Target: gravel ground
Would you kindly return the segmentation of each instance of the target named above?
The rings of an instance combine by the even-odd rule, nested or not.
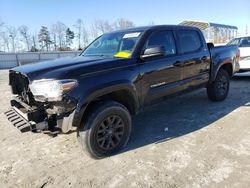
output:
[[[1,96],[0,115],[0,187],[100,187],[162,187],[166,188],[183,187],[234,187],[249,188],[250,186],[250,76],[234,78],[231,83],[231,88],[228,98],[224,102],[214,103],[208,100],[204,89],[184,95],[170,99],[157,105],[148,108],[133,119],[133,128],[132,135],[127,147],[120,154],[100,160],[91,159],[79,148],[75,133],[60,135],[54,138],[44,134],[26,133],[21,133],[7,121],[3,113],[8,108],[11,91],[8,86],[7,71],[3,70],[0,73],[0,92]]]

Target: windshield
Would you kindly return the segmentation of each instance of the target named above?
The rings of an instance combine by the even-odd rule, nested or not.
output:
[[[139,39],[142,33],[142,31],[139,31],[135,32],[121,32],[105,34],[98,38],[83,51],[82,56],[110,56],[114,57],[127,58],[131,57],[131,55],[135,47],[135,46]]]

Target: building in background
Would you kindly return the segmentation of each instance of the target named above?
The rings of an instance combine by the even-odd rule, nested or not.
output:
[[[221,24],[204,22],[194,21],[184,21],[179,24],[179,25],[183,25],[190,26],[198,27],[202,31],[207,42],[220,43],[225,43],[229,41],[231,39],[237,36],[238,32],[238,28],[235,26]]]

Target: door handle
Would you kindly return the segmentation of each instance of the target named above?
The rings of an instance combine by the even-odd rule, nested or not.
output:
[[[181,61],[177,61],[172,65],[179,67],[183,65]]]

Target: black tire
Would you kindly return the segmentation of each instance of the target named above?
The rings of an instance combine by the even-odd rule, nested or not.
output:
[[[84,151],[86,151],[92,157],[98,159],[105,157],[110,156],[116,153],[122,149],[127,143],[129,139],[131,131],[131,117],[129,112],[125,106],[117,102],[113,101],[108,101],[100,104],[91,112],[89,117],[88,117],[85,125],[86,129],[84,130],[80,128],[78,134],[78,139]]]
[[[208,98],[213,101],[222,101],[227,97],[230,85],[230,79],[229,75],[227,71],[223,69],[220,69],[214,82],[210,83],[207,87],[207,90]]]

